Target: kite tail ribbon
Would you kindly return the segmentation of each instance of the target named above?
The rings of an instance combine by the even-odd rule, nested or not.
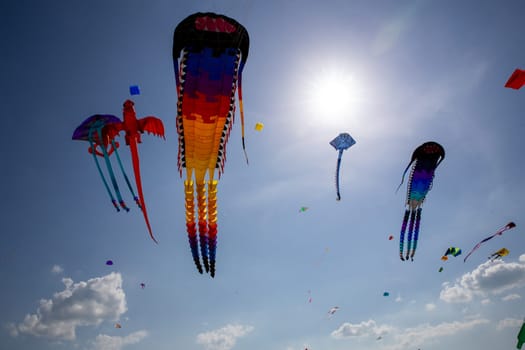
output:
[[[124,210],[128,211],[130,210],[126,205],[122,197],[115,177],[111,164],[109,160],[109,156],[105,147],[101,147],[104,155],[104,157],[106,164],[110,177],[112,183],[119,203],[120,205]],[[103,140],[101,128],[97,129],[98,136],[100,140]]]
[[[203,271],[199,257],[198,245],[196,232],[195,215],[194,198],[193,181],[189,180],[184,180],[185,194],[186,223],[189,243],[192,254],[193,259],[197,269],[202,275]]]
[[[207,217],[206,198],[205,181],[201,181],[203,182],[196,183],[197,200],[198,220],[199,238],[200,246],[200,250],[203,262],[206,272],[209,272],[208,249],[208,238]]]
[[[414,229],[414,225],[415,221],[416,213],[414,210],[411,210],[410,213],[410,219],[408,231],[407,244],[407,251],[405,259],[408,260],[410,254],[412,242],[412,237]]]
[[[415,225],[414,232],[414,239],[410,257],[413,262],[413,257],[414,257],[417,246],[419,231],[420,227],[421,215],[422,208],[418,208],[416,211]]]
[[[116,156],[119,166],[127,184],[128,188],[133,196],[136,203],[141,210],[143,208],[142,207],[138,197],[135,194],[130,181],[126,173],[122,164],[121,159],[119,155],[117,150],[118,146],[116,145],[114,140],[112,140],[112,146]]]
[[[246,161],[249,166],[249,163],[245,145],[245,131],[244,112],[242,96],[242,74],[243,64],[241,63],[239,68],[238,71],[238,90],[239,104],[241,123],[241,127],[242,145]]]
[[[217,234],[217,189],[218,181],[214,180],[208,183],[208,230],[209,228],[208,237],[209,258],[210,262],[210,274],[213,278],[215,274],[215,260],[216,256]]]
[[[407,209],[406,208],[404,215],[404,217],[402,223],[400,234],[400,242],[399,249],[400,259],[404,261],[405,260],[403,256],[404,244],[404,238],[407,224],[409,216],[410,211]]]
[[[340,191],[339,178],[341,161],[343,152],[343,149],[340,149],[338,155],[336,170],[335,177],[336,192],[337,196],[336,200],[339,201],[341,200]]]
[[[94,150],[90,152],[93,156],[100,176],[103,182],[107,192],[110,197],[111,201],[113,205],[117,211],[117,212],[121,211],[113,195],[105,178],[102,171],[99,163],[97,157],[95,150],[96,145],[95,145],[90,136],[89,141],[91,146],[90,150]]]
[[[136,184],[139,197],[140,201],[140,206],[142,210],[143,215],[149,234],[152,240],[156,243],[158,243],[153,234],[147,213],[143,192],[140,174],[140,168],[138,154],[137,143],[135,138],[129,144],[130,149],[132,157],[132,161],[135,179]]]

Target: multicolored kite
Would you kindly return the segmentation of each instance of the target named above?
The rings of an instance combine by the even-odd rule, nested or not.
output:
[[[484,239],[474,246],[464,259],[464,263],[465,262],[471,254],[481,246],[481,244],[499,235],[500,235],[504,234],[502,233],[513,228],[517,225],[513,222],[509,222],[508,224],[501,228],[496,231],[495,233],[488,237]]]
[[[182,168],[186,168],[185,193],[186,223],[193,259],[199,272],[203,272],[199,256],[198,244],[205,269],[213,278],[215,273],[216,240],[217,236],[217,187],[218,181],[214,179],[216,168],[219,178],[224,170],[224,164],[226,157],[226,146],[235,115],[235,92],[238,88],[239,105],[241,121],[242,145],[245,152],[244,137],[244,118],[241,81],[243,68],[247,60],[249,48],[249,36],[245,28],[236,21],[228,17],[212,13],[197,13],[188,17],[178,24],[174,32],[173,53],[178,100],[176,121],[179,138],[179,148],[178,167],[182,177]],[[195,190],[197,199],[198,226],[199,236],[197,239],[197,228],[195,220]],[[208,193],[206,203],[206,184]],[[208,175],[208,181],[204,178]]]
[[[505,85],[505,87],[515,89],[519,89],[525,85],[525,70],[520,69],[516,69],[513,73],[509,78]]]
[[[330,143],[335,149],[339,151],[338,155],[335,179],[337,199],[338,201],[341,200],[340,192],[339,187],[339,177],[341,161],[343,151],[349,148],[357,142],[347,133],[340,133],[337,137],[333,139]]]
[[[496,260],[508,255],[511,252],[506,248],[502,248],[500,249],[491,255],[488,259],[489,259],[492,261]]]
[[[462,250],[460,248],[454,247],[449,247],[441,258],[441,260],[445,261],[448,260],[448,255],[452,255],[452,256],[456,257],[462,254]]]
[[[142,211],[151,238],[156,242],[151,229],[145,205],[141,181],[137,144],[141,142],[141,134],[145,132],[152,133],[159,136],[164,137],[164,127],[161,120],[155,117],[148,117],[137,120],[133,101],[127,100],[124,104],[123,113],[124,117],[124,121],[113,115],[94,115],[88,118],[75,130],[72,138],[75,140],[87,140],[90,144],[88,151],[93,155],[97,168],[107,191],[115,208],[120,212],[120,208],[128,211],[130,210],[124,201],[119,188],[109,157],[114,152],[120,168],[129,190],[133,196],[136,203]],[[118,151],[119,143],[115,141],[115,138],[123,129],[126,133],[125,138],[126,144],[130,146],[136,185],[139,196],[137,197],[135,194],[130,181],[123,167]],[[97,156],[103,157],[118,201],[118,205],[100,167]]]
[[[412,164],[412,169],[410,174],[407,191],[406,208],[400,233],[400,257],[402,261],[410,259],[413,261],[417,246],[420,225],[422,206],[428,192],[432,187],[435,170],[445,157],[445,150],[440,144],[431,141],[421,145],[413,152],[411,160],[403,173],[402,180],[398,188],[402,185],[406,174]],[[409,218],[410,218],[408,233],[408,244],[405,257],[403,256],[404,238]]]

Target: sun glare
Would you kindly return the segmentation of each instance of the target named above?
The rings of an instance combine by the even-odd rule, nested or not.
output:
[[[334,70],[329,72],[321,72],[317,77],[313,79],[308,98],[311,109],[313,113],[325,122],[333,123],[337,123],[342,120],[349,117],[355,109],[358,93],[354,79],[349,75],[345,73]]]

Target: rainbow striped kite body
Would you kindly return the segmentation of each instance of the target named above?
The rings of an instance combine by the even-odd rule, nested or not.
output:
[[[226,145],[234,119],[235,109],[235,91],[238,90],[244,149],[244,121],[241,84],[241,74],[248,55],[249,39],[246,29],[236,21],[228,17],[211,13],[198,13],[188,17],[177,26],[174,33],[173,52],[178,98],[176,123],[179,139],[178,167],[182,177],[182,168],[186,168],[185,192],[186,212],[186,223],[192,255],[196,266],[201,274],[203,271],[199,255],[199,250],[206,271],[213,277],[215,273],[215,260],[217,229],[217,182],[214,178],[216,168],[219,176],[223,173],[226,156]],[[195,209],[195,191],[197,205]]]
[[[412,166],[407,191],[406,208],[402,224],[400,235],[400,256],[401,260],[413,259],[417,246],[420,225],[422,206],[428,192],[432,186],[435,171],[437,167],[445,157],[445,152],[443,147],[435,142],[426,142],[418,147],[413,153],[411,160],[404,172],[400,187],[403,182],[404,176],[412,164]],[[404,239],[408,223],[408,231],[406,256],[403,256],[404,252]]]

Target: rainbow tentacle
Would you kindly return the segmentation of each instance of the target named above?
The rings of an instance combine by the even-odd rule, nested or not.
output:
[[[408,220],[410,211],[407,209],[406,208],[404,215],[401,228],[400,235],[400,242],[399,249],[400,259],[404,261],[405,260],[403,256],[404,246],[404,238]]]
[[[413,257],[414,257],[417,246],[419,232],[420,226],[421,214],[422,208],[418,208],[416,211],[416,215],[414,233],[414,240],[412,249],[410,255],[411,260],[413,261]]]
[[[209,250],[210,270],[210,274],[213,278],[215,274],[215,260],[216,256],[217,234],[217,190],[218,180],[213,180],[208,183],[208,246]]]
[[[199,272],[202,274],[203,272],[199,257],[198,245],[196,232],[197,232],[195,221],[194,191],[193,186],[193,181],[189,180],[184,180],[185,194],[186,223],[189,243],[195,265]]]
[[[205,181],[196,183],[197,200],[198,218],[199,237],[200,249],[201,255],[206,272],[209,272],[208,249],[208,234],[207,219],[206,196]]]
[[[415,218],[415,212],[412,208],[410,211],[410,219],[408,231],[407,244],[407,253],[405,259],[408,260],[409,258],[409,253],[411,249],[412,239],[413,232],[414,228]]]

